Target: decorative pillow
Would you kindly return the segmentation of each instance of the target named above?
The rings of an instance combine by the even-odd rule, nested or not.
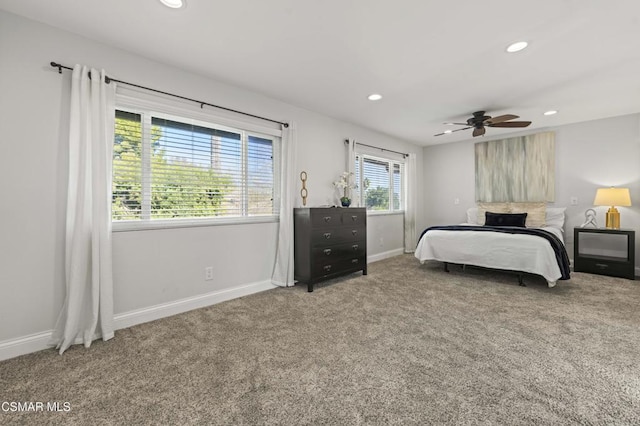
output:
[[[476,207],[472,207],[468,209],[467,210],[467,223],[475,225],[479,224],[478,223],[478,208]]]
[[[527,213],[526,227],[545,227],[546,206],[545,202],[513,202],[509,204],[509,213]]]
[[[509,213],[509,203],[497,203],[481,202],[477,202],[477,225],[485,225],[485,214],[487,211],[495,213]]]
[[[566,208],[550,207],[546,207],[546,213],[545,222],[546,226],[551,227],[557,228],[564,232],[563,228],[565,220],[565,214]]]
[[[504,226],[525,227],[526,217],[527,219],[527,213],[500,213],[486,212],[485,215],[486,215],[485,226]]]

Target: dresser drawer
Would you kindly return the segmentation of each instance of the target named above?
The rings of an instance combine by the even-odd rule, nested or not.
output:
[[[354,256],[352,257],[332,260],[330,259],[320,262],[316,262],[312,269],[314,277],[327,277],[334,274],[341,274],[352,270],[355,271],[363,269],[366,265],[366,256]]]
[[[335,228],[313,229],[311,232],[311,243],[313,247],[338,244],[346,242],[355,241],[363,239],[366,237],[366,228],[362,227],[346,226],[345,227]]]
[[[312,259],[315,261],[324,261],[327,259],[336,260],[347,257],[360,256],[365,254],[366,245],[366,241],[356,241],[353,242],[314,248],[312,254]]]
[[[342,209],[345,210],[341,214],[342,224],[348,226],[352,226],[356,225],[361,226],[365,226],[366,222],[366,212],[362,209]]]
[[[314,228],[323,228],[341,226],[342,222],[342,216],[339,209],[322,209],[318,211],[314,211],[311,215],[311,226]]]

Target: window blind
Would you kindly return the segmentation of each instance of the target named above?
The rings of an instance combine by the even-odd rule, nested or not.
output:
[[[402,192],[404,177],[404,164],[398,161],[375,157],[365,154],[357,154],[356,157],[355,173],[358,184],[358,188],[357,192],[363,206],[369,210],[380,211],[397,211],[404,209],[404,202],[402,198],[403,190]]]
[[[165,117],[149,112],[138,112],[118,110],[116,114],[113,172],[113,220],[156,220],[161,219],[235,217],[277,214],[274,204],[274,137],[258,135],[238,129],[231,129],[213,125],[204,125],[185,118]]]

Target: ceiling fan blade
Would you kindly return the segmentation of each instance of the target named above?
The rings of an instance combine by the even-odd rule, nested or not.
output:
[[[479,127],[481,128],[474,128],[473,133],[473,137],[480,136],[485,134],[485,128],[483,127]]]
[[[472,127],[466,127],[464,128],[457,129],[451,130],[452,131],[446,133],[444,132],[434,135],[435,136],[439,136],[451,133],[469,129]]]
[[[492,124],[487,124],[487,126],[494,127],[512,128],[525,127],[529,126],[531,123],[531,121],[511,121],[509,122],[504,122]]]
[[[490,125],[507,121],[519,118],[519,116],[511,114],[506,114],[499,116],[490,118],[484,121],[484,123]]]

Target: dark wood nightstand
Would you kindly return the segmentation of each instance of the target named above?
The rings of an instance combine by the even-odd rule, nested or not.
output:
[[[585,272],[625,278],[635,280],[635,231],[629,229],[583,228],[575,227],[574,232],[574,272]]]

